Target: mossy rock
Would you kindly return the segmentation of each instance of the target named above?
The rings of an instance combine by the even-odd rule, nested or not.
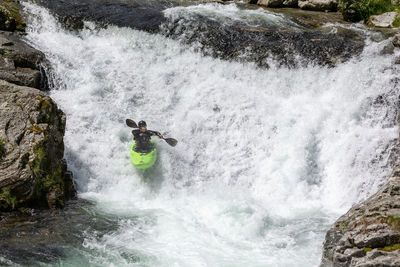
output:
[[[17,1],[9,0],[2,0],[0,3],[0,30],[13,31],[19,31],[24,32],[25,30],[26,24],[21,15],[20,12],[21,9],[19,4]]]
[[[356,22],[361,21],[367,22],[371,15],[378,15],[382,14],[386,12],[395,11],[399,10],[400,8],[399,4],[393,5],[391,0],[341,0],[339,6],[343,16],[344,20],[352,22]]]
[[[6,152],[6,150],[4,140],[1,136],[0,139],[0,160],[5,156]]]
[[[11,210],[15,209],[16,203],[16,197],[12,195],[9,189],[3,189],[1,193],[0,194],[0,208],[3,210]]]

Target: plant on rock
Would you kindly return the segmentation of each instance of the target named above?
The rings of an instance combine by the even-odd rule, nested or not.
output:
[[[340,9],[343,15],[344,20],[353,22],[357,22],[363,20],[365,23],[371,15],[378,15],[386,12],[399,10],[399,4],[393,5],[391,0],[341,0],[340,5]]]
[[[0,160],[2,159],[6,152],[5,144],[3,139],[4,138],[0,137]]]

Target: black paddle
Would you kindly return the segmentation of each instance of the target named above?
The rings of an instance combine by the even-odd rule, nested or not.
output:
[[[127,126],[131,127],[132,128],[139,128],[136,123],[132,120],[130,119],[126,119],[126,122]]]
[[[178,141],[176,139],[172,138],[161,138],[164,140],[171,146],[174,147],[176,146]],[[134,121],[130,119],[126,119],[126,122],[127,126],[131,127],[132,128],[140,128],[137,125]]]

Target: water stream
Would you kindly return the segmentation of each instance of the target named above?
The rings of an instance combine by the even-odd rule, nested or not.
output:
[[[256,64],[222,60],[203,55],[194,48],[195,44],[188,44],[164,36],[122,27],[99,28],[87,21],[83,30],[66,31],[47,10],[34,4],[24,4],[29,15],[28,40],[45,54],[50,63],[51,96],[67,116],[67,128],[65,137],[66,157],[70,168],[74,173],[80,197],[95,203],[94,209],[105,218],[110,218],[111,226],[94,232],[84,227],[75,231],[85,240],[71,252],[57,261],[62,266],[318,266],[325,233],[334,220],[354,204],[375,192],[384,182],[390,170],[388,162],[390,144],[397,136],[394,105],[397,96],[393,94],[395,72],[392,66],[393,57],[378,53],[388,40],[377,43],[368,41],[362,55],[332,68],[314,65],[292,68],[271,64],[269,69],[257,68]],[[151,129],[160,131],[180,141],[174,149],[161,140],[156,140],[160,158],[154,169],[140,173],[130,164],[129,149],[132,142],[131,129],[124,124],[125,118],[145,119]],[[244,15],[229,5],[215,9],[211,3],[197,7],[174,7],[164,11],[167,17],[200,13],[205,16],[213,16],[220,11],[237,20],[266,19],[290,28],[293,22],[285,21],[285,17],[265,10],[253,10]],[[379,105],[379,96],[387,102]]]

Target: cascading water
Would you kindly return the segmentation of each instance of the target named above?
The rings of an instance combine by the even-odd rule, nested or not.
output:
[[[376,191],[391,170],[387,165],[390,144],[397,136],[397,128],[393,122],[395,95],[391,95],[394,75],[391,58],[377,53],[385,42],[368,44],[360,58],[330,68],[315,66],[289,68],[272,65],[270,69],[262,69],[251,63],[230,62],[204,56],[178,40],[171,40],[159,34],[151,34],[136,30],[111,26],[101,30],[89,22],[83,30],[75,32],[64,30],[47,10],[34,4],[25,4],[25,9],[30,14],[27,40],[44,53],[52,66],[49,73],[53,86],[50,95],[67,115],[67,128],[65,138],[67,162],[75,175],[80,197],[92,201],[101,216],[114,218],[112,227],[96,231],[76,229],[85,241],[74,249],[75,253],[58,260],[61,265],[148,266],[316,266],[319,262],[324,234],[332,222],[352,205]],[[153,169],[145,173],[135,170],[129,159],[129,148],[132,141],[130,129],[124,125],[125,118],[145,119],[151,129],[160,131],[179,140],[178,147],[172,148],[158,139],[159,160]],[[285,18],[262,10],[255,10],[251,15],[265,17],[280,25]],[[247,18],[236,14],[231,5],[219,7],[238,20]],[[206,14],[211,13],[212,5],[203,5],[192,12]],[[166,10],[167,17],[183,12],[180,7]],[[385,105],[376,104],[375,99],[382,95],[389,102]]]

